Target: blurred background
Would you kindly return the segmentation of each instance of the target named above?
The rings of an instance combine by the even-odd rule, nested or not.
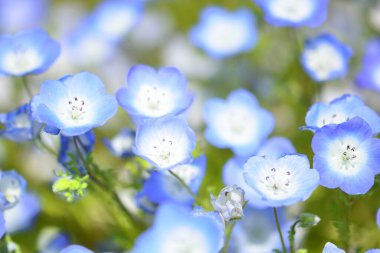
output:
[[[33,27],[41,27],[62,44],[61,54],[56,63],[46,72],[37,76],[28,76],[27,81],[34,95],[38,92],[40,84],[46,80],[55,80],[65,75],[88,71],[96,74],[105,82],[108,92],[113,94],[124,85],[127,72],[134,64],[147,64],[155,67],[174,66],[183,71],[188,79],[190,88],[195,94],[195,100],[187,116],[191,127],[197,131],[200,152],[207,155],[207,170],[200,192],[201,198],[208,199],[210,193],[216,195],[223,186],[222,169],[226,161],[234,155],[231,151],[218,149],[209,145],[203,136],[202,105],[207,98],[214,97],[224,98],[235,88],[247,88],[259,99],[260,105],[273,113],[277,124],[271,136],[283,136],[290,139],[298,152],[306,154],[312,162],[311,138],[313,133],[298,130],[305,124],[305,115],[310,106],[316,101],[327,102],[345,93],[357,94],[371,107],[380,113],[379,93],[358,88],[353,81],[361,66],[361,62],[367,40],[378,37],[380,30],[380,1],[360,0],[331,0],[328,9],[328,18],[322,25],[315,28],[306,27],[294,28],[273,26],[265,22],[262,11],[254,2],[246,0],[218,0],[214,1],[198,0],[139,0],[137,9],[122,15],[99,13],[102,7],[102,1],[48,0],[0,0],[0,33],[12,33]],[[14,241],[20,245],[23,253],[44,252],[37,249],[58,233],[65,239],[91,248],[119,252],[123,249],[130,249],[139,232],[119,212],[101,192],[90,190],[83,199],[68,203],[50,190],[55,177],[54,172],[60,169],[57,158],[37,148],[31,143],[16,143],[0,138],[0,167],[4,170],[15,169],[27,179],[32,204],[5,214]],[[192,44],[189,38],[189,32],[198,22],[202,9],[212,4],[230,10],[246,7],[255,15],[257,30],[257,43],[252,50],[224,59],[214,59]],[[330,32],[354,50],[349,72],[344,79],[317,85],[304,71],[299,60],[305,39],[324,33]],[[302,210],[317,214],[321,219],[320,224],[308,231],[302,231],[303,237],[300,247],[308,248],[311,253],[320,252],[327,241],[339,242],[338,233],[333,224],[341,219],[339,211],[344,212],[345,206],[341,206],[333,190],[319,187],[307,201],[288,209],[289,216],[295,215]],[[135,212],[142,213],[135,205],[134,196],[137,191],[134,187],[125,187],[136,172],[136,165],[139,161],[114,157],[101,142],[103,137],[111,138],[124,127],[133,127],[127,113],[120,108],[118,114],[102,127],[95,129],[96,139],[94,158],[101,168],[111,168],[121,181],[119,193],[125,204]],[[354,198],[350,216],[351,242],[358,247],[358,252],[371,248],[380,247],[380,231],[375,222],[376,211],[380,206],[379,176],[376,185],[370,193],[365,196]],[[17,79],[0,76],[0,112],[7,112],[30,100]],[[107,21],[100,24],[104,30],[102,35],[92,33],[88,26],[94,16]],[[53,149],[58,149],[59,143],[58,137],[44,136],[45,140]],[[153,218],[148,214],[141,214],[147,221]]]

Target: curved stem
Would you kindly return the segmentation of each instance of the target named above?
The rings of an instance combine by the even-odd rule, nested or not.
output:
[[[277,210],[278,209],[274,208],[274,213],[276,224],[277,230],[281,240],[282,247],[282,251],[283,253],[287,253],[287,251],[284,240],[279,220]]]
[[[301,220],[297,220],[291,227],[289,233],[289,239],[290,249],[290,253],[295,253],[295,247],[294,243],[296,231],[296,226],[300,221]]]

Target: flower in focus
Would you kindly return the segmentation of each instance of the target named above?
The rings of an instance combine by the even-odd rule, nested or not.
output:
[[[8,209],[12,208],[17,205],[17,204],[26,191],[26,186],[27,184],[24,178],[18,174],[14,169],[10,171],[1,171],[0,178],[0,209],[5,210],[3,209]]]
[[[304,26],[315,27],[321,25],[325,20],[327,16],[327,12],[329,0],[254,0],[261,8],[263,11],[265,16],[265,20],[270,24],[276,26],[282,26],[297,27]]]
[[[207,126],[205,132],[206,139],[213,145],[219,148],[231,148],[237,156],[248,156],[254,154],[265,139],[272,132],[274,125],[274,119],[271,113],[260,107],[254,95],[243,89],[234,90],[228,97],[226,101],[219,98],[213,98],[208,100],[204,107],[203,115]]]
[[[304,50],[301,57],[301,62],[305,70],[310,77],[317,82],[325,82],[344,77],[349,69],[349,61],[353,54],[351,49],[347,46],[336,39],[333,35],[329,34],[323,34],[311,39],[306,41]]]
[[[39,74],[44,72],[54,63],[60,52],[60,45],[55,40],[51,39],[45,30],[38,29],[33,29],[20,32],[14,35],[4,35],[0,36],[0,74],[15,76],[23,76],[29,74]]]
[[[357,75],[355,80],[358,86],[362,88],[373,90],[379,92],[380,90],[380,60],[379,56],[380,52],[380,39],[376,39],[370,40],[367,44],[365,49],[365,53],[362,60],[362,67],[360,71]]]
[[[235,220],[243,218],[244,214],[243,211],[244,201],[245,203],[244,194],[244,190],[236,185],[231,185],[233,186],[228,186],[223,188],[218,195],[217,200],[212,194],[211,196],[213,208],[220,213],[224,217],[225,221]]]
[[[154,165],[157,170],[169,169],[180,164],[184,164],[192,160],[191,154],[196,145],[196,137],[194,132],[188,125],[184,119],[175,117],[165,117],[163,118],[149,120],[138,126],[136,133],[134,152],[137,155],[143,158],[153,165]]]
[[[249,9],[243,8],[233,11],[229,11],[220,7],[215,6],[211,6],[204,9],[201,14],[199,23],[190,31],[190,40],[197,46],[213,57],[218,58],[222,58],[232,56],[236,54],[248,51],[252,49],[256,45],[258,34],[256,26],[255,17]]]
[[[309,161],[305,155],[295,154],[293,155],[286,155],[277,159],[257,156],[251,157],[244,165],[244,176],[246,183],[256,191],[261,197],[268,207],[274,207],[287,206],[295,203],[299,201],[304,201],[308,198],[318,185],[319,181],[319,175],[317,171],[313,169],[310,169]]]
[[[105,93],[105,89],[101,80],[91,73],[83,72],[78,74],[67,76],[56,81],[46,81],[41,86],[40,93],[33,97],[31,104],[32,117],[36,120],[47,125],[60,129],[62,135],[67,136],[77,136],[83,134],[95,127],[101,126],[117,112],[117,103],[114,97]]]
[[[13,141],[18,142],[23,142],[32,140],[38,133],[42,126],[42,125],[34,121],[31,116],[29,104],[25,104],[8,113],[0,113],[0,122],[3,127],[0,131],[0,136]]]
[[[220,228],[220,224],[213,218],[205,215],[195,215],[189,210],[183,207],[170,204],[164,204],[158,209],[153,226],[138,237],[133,250],[134,253],[161,253],[176,252],[199,253],[213,253],[218,252],[221,248],[220,240],[222,240],[225,232]]]
[[[337,125],[327,125],[316,131],[312,140],[312,148],[314,152],[314,168],[319,171],[320,177],[320,184],[328,188],[339,188],[348,194],[364,194],[371,188],[374,183],[374,176],[380,172],[380,140],[372,137],[373,135],[372,130],[368,124],[360,118],[356,117],[348,121]]]
[[[167,171],[154,171],[151,175],[145,182],[143,187],[143,191],[152,203],[160,204],[166,202],[174,202],[178,204],[186,204],[190,205],[194,202],[194,198],[189,193],[183,185],[172,175]],[[195,195],[198,191],[205,173],[206,161],[206,156],[201,156],[195,160],[190,164],[184,164],[176,166],[170,170],[173,172],[184,181],[189,187]]]
[[[78,245],[73,245],[69,246],[65,248],[61,251],[59,252],[62,253],[93,253],[95,252],[91,251],[88,249],[82,246]]]
[[[104,144],[113,155],[117,157],[125,157],[123,158],[129,157],[133,155],[132,148],[134,141],[135,136],[135,132],[131,130],[128,128],[124,128],[115,136],[111,139],[104,138],[103,141]]]
[[[183,112],[192,104],[193,96],[187,89],[187,81],[184,75],[177,68],[171,67],[164,67],[157,71],[149,66],[143,65],[137,65],[132,67],[127,76],[127,87],[119,89],[116,95],[119,105],[125,110],[137,121],[140,119],[156,118],[168,115],[177,115]]]
[[[306,129],[313,131],[313,132],[322,127],[326,125],[333,124],[339,124],[347,121],[355,117],[359,117],[364,120],[368,123],[372,130],[374,135],[380,132],[380,119],[376,112],[369,107],[365,105],[361,98],[349,94],[345,94],[340,97],[333,100],[328,104],[316,103],[311,107],[307,113],[305,121],[306,121],[306,127],[303,128]]]

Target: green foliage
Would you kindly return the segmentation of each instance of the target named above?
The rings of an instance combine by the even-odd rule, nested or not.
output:
[[[85,189],[86,189],[88,185],[87,180],[88,182],[89,177],[88,175],[82,176],[73,175],[68,173],[60,172],[56,175],[59,177],[54,183],[52,187],[53,192],[56,193],[60,194],[64,196],[68,202],[72,202],[76,197],[83,197]]]

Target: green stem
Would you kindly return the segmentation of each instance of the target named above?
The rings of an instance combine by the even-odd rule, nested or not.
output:
[[[20,77],[21,82],[30,100],[31,98],[32,100],[33,95],[28,85],[26,78],[26,76],[21,76],[23,77]]]
[[[291,227],[289,233],[289,239],[290,249],[290,253],[295,253],[295,242],[296,226],[300,221],[301,220],[297,220]]]
[[[232,232],[234,227],[236,223],[236,221],[231,221],[233,222],[229,223],[226,229],[226,234],[224,246],[221,252],[222,253],[227,253],[229,248],[230,240],[231,242]]]
[[[282,251],[283,253],[287,253],[287,252],[283,236],[279,220],[277,210],[278,209],[274,208],[273,207],[274,213],[276,224],[277,230],[281,240],[282,247]]]
[[[80,143],[79,137],[75,136],[73,138],[74,145],[78,154],[78,156],[84,167],[85,167],[90,179],[100,188],[107,193],[109,193],[111,197],[118,206],[126,215],[131,221],[135,222],[138,227],[143,231],[146,227],[145,222],[144,222],[129,211],[122,202],[121,200],[115,191],[110,191],[109,192],[110,188],[102,182],[93,174],[91,169],[89,165],[86,161],[81,151],[80,152],[79,141]]]

